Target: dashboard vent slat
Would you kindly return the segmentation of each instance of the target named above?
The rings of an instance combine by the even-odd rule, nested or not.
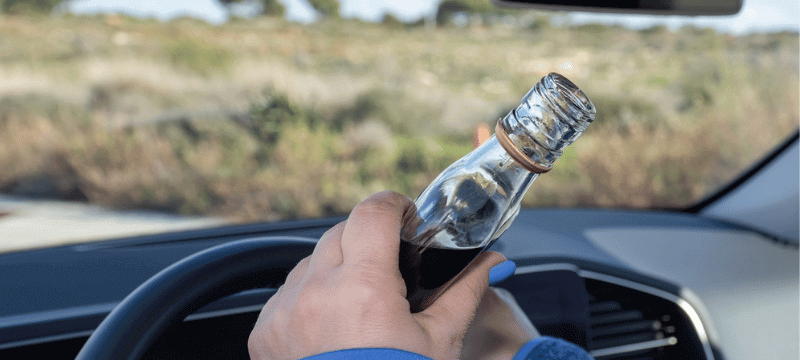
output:
[[[592,336],[592,343],[594,348],[602,349],[626,345],[640,343],[653,340],[654,338],[653,334],[649,333],[638,333],[621,336],[616,336],[604,339],[597,339]]]
[[[620,309],[621,307],[620,303],[616,301],[608,301],[602,302],[591,303],[588,308],[590,313],[597,314],[605,312],[615,311]]]
[[[592,336],[596,337],[600,337],[621,334],[635,332],[652,331],[661,329],[661,322],[652,320],[640,320],[638,321],[634,321],[622,323],[620,324],[593,328],[592,332]]]
[[[593,327],[602,324],[617,323],[626,321],[637,320],[642,319],[642,312],[637,310],[628,310],[624,311],[619,311],[595,316],[591,316],[589,325]]]
[[[643,354],[635,354],[623,356],[604,357],[602,356],[594,358],[596,360],[606,360],[610,359],[617,360],[653,360],[657,359],[656,355],[652,355],[653,351],[648,352]]]

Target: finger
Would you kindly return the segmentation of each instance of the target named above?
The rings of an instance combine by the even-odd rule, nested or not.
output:
[[[346,222],[347,221],[342,221],[324,233],[316,245],[311,257],[311,261],[310,266],[315,269],[330,269],[339,265],[342,263],[342,255],[341,238]]]
[[[490,270],[489,277],[489,284],[494,285],[505,280],[514,274],[516,269],[516,265],[513,261],[507,260],[495,266]]]
[[[398,264],[400,233],[404,214],[412,208],[413,204],[408,198],[397,193],[387,191],[375,194],[356,206],[351,213],[344,228],[341,242],[343,258],[343,264],[365,266],[384,272],[393,270],[399,273]]]
[[[491,136],[490,131],[489,125],[485,123],[480,123],[475,126],[473,133],[473,148],[476,148],[485,142]]]
[[[449,334],[449,336],[463,336],[476,311],[480,302],[489,286],[488,281],[490,269],[494,266],[506,260],[502,254],[492,251],[488,251],[481,254],[463,271],[449,288],[424,311],[414,315],[424,322],[426,327],[434,333],[441,334]]]

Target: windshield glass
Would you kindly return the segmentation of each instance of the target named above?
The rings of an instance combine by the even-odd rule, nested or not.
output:
[[[597,120],[531,188],[522,202],[527,207],[679,208],[691,205],[731,180],[793,132],[798,127],[798,3],[748,0],[738,16],[701,18],[579,14],[498,9],[478,0],[367,4],[357,1],[319,1],[318,11],[299,1],[103,2],[19,1],[0,3],[0,219],[0,252],[220,224],[343,215],[371,193],[389,188],[414,198],[442,169],[472,149],[472,131],[478,123],[495,124],[544,75],[556,71],[576,83],[597,106]]]

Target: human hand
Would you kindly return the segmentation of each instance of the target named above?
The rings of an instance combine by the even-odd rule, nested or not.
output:
[[[512,359],[521,347],[536,337],[541,336],[519,306],[511,293],[504,289],[498,288],[489,288],[485,293],[477,310],[475,317],[464,338],[461,356],[461,360],[484,359],[494,359],[498,360]]]
[[[374,195],[355,207],[346,221],[335,226],[323,235],[311,256],[304,259],[290,272],[285,283],[264,307],[247,343],[251,359],[297,359],[336,350],[356,348],[391,348],[409,351],[437,359],[458,359],[462,340],[473,315],[488,286],[488,275],[491,267],[505,260],[501,254],[494,252],[484,252],[470,264],[458,281],[451,286],[426,310],[415,314],[411,313],[406,298],[406,288],[398,267],[400,233],[405,212],[413,211],[413,204],[407,197],[391,192],[383,192]]]

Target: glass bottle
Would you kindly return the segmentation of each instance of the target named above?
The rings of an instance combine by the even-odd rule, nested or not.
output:
[[[534,86],[522,100],[520,105],[497,123],[495,134],[480,146],[451,165],[435,178],[415,201],[416,211],[407,213],[401,233],[400,258],[400,270],[405,282],[412,313],[424,310],[444,291],[458,274],[481,252],[492,245],[511,224],[519,212],[521,199],[531,184],[540,174],[549,170],[554,162],[562,153],[562,149],[573,142],[595,118],[595,107],[578,87],[561,75],[552,72]]]

